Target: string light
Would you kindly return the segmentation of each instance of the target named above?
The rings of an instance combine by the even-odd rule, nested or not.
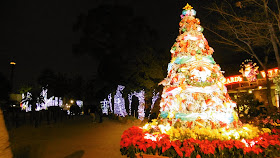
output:
[[[131,106],[133,94],[128,94],[129,108],[129,115],[131,115]]]
[[[139,101],[138,110],[138,119],[143,120],[144,120],[145,114],[144,109],[145,111],[145,92],[146,91],[142,90],[138,93],[135,91],[132,93],[128,94],[129,106],[129,113],[131,116],[131,109],[132,97],[135,96],[137,97]]]
[[[151,112],[154,107],[154,105],[156,101],[159,97],[159,91],[156,95],[155,93],[155,89],[153,92],[152,103],[149,116],[148,118],[150,118]]]
[[[39,96],[43,98],[43,102],[41,103],[38,102],[36,103],[36,111],[45,110],[49,107],[52,106],[57,106],[62,107],[63,103],[62,98],[60,97],[55,97],[53,96],[49,98],[47,98],[47,95],[48,89],[42,88],[42,90]],[[22,99],[21,108],[27,112],[32,110],[31,107],[30,105],[29,107],[29,103],[32,99],[32,94],[29,92],[27,92],[25,96],[25,94],[22,94]],[[80,108],[83,104],[82,101],[78,101],[77,105],[80,105]],[[37,101],[40,99],[38,98],[37,98]]]
[[[112,112],[113,114],[112,103],[112,97],[111,92],[108,96],[109,106],[111,114]]]
[[[76,103],[81,109],[83,105],[83,101],[79,100],[76,100]]]
[[[137,96],[139,100],[138,113],[138,120],[139,118],[142,122],[144,120],[145,114],[145,110],[144,112],[145,108],[145,99],[144,94],[145,96],[145,92],[146,91],[142,90],[140,92],[135,94],[135,96]]]
[[[125,107],[125,101],[123,97],[122,98],[122,94],[121,92],[125,87],[126,86],[118,85],[118,87],[116,91],[116,93],[114,97],[114,113],[119,116],[125,117],[127,114]]]
[[[102,101],[100,101],[101,105],[102,113],[108,115],[108,107],[109,101],[105,99]]]
[[[252,60],[248,59],[243,62],[242,63],[240,66],[241,68],[239,72],[241,72],[244,77],[246,77],[249,82],[253,82],[256,81],[257,77],[256,76],[258,73],[258,68],[260,67],[256,66],[256,63],[253,63]]]

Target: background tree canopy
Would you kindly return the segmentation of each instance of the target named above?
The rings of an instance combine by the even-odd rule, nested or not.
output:
[[[128,91],[144,89],[150,93],[165,76],[169,55],[165,55],[166,51],[160,51],[153,49],[155,40],[157,40],[157,32],[149,26],[144,18],[135,16],[132,8],[124,6],[112,5],[103,5],[89,11],[87,16],[83,15],[80,16],[78,21],[73,29],[82,33],[79,43],[73,47],[74,53],[79,54],[88,53],[94,58],[99,59],[100,63],[98,69],[98,73],[96,78],[91,85],[95,85],[95,93],[99,93],[101,98],[110,93],[106,91],[114,91],[118,84],[125,85]],[[105,88],[109,90],[104,90]]]

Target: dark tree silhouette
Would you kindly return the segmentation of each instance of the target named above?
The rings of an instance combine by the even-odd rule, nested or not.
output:
[[[48,69],[44,69],[40,74],[37,80],[39,85],[44,88],[48,89],[48,97],[54,96],[63,98],[63,97],[68,95],[69,91],[69,79],[66,74],[60,73],[56,73],[52,70]]]
[[[215,13],[215,18],[218,19],[214,24],[212,21],[212,29],[207,29],[215,34],[218,38],[217,42],[236,48],[236,51],[244,52],[255,58],[267,74],[268,63],[271,63],[273,58],[269,59],[271,52],[274,52],[274,58],[275,58],[279,68],[280,68],[279,45],[280,47],[279,36],[276,35],[279,34],[280,29],[279,6],[280,6],[278,0],[274,0],[270,1],[266,0],[248,0],[240,1],[226,0],[222,0],[224,1],[215,2],[212,7],[208,8],[211,12]],[[272,107],[271,94],[271,85],[266,74],[267,86],[267,96],[268,104]]]
[[[158,83],[160,79],[164,78],[162,68],[166,69],[166,66],[163,66],[160,56],[164,55],[155,52],[157,51],[150,49],[155,46],[153,45],[157,36],[156,32],[149,26],[144,18],[135,16],[132,8],[124,6],[112,5],[103,5],[89,11],[87,16],[83,15],[80,16],[77,23],[74,27],[74,30],[83,32],[78,44],[73,46],[73,51],[78,54],[87,53],[100,60],[97,77],[94,82],[96,86],[96,96],[104,97],[104,95],[109,94],[108,90],[111,92],[115,90],[111,90],[113,86],[114,88],[119,84],[127,85],[127,89],[131,88],[130,90],[136,89],[153,88]]]
[[[88,15],[81,15],[78,19],[78,21],[74,27],[74,31],[81,31],[82,35],[78,44],[73,46],[73,52],[78,54],[83,53],[88,53],[92,55],[101,59],[107,55],[111,55],[115,54],[119,56],[133,53],[134,50],[144,45],[152,42],[155,38],[156,34],[147,24],[147,23],[143,17],[136,17],[133,12],[132,8],[124,6],[112,5],[102,5],[97,8],[88,11]]]
[[[55,86],[56,79],[56,75],[54,71],[50,69],[46,69],[42,71],[39,75],[37,80],[38,84],[42,87],[44,87],[48,89],[48,97],[53,96],[54,96],[54,93],[56,85]]]
[[[0,101],[3,102],[7,102],[9,98],[10,85],[9,82],[1,72],[0,74]]]
[[[74,76],[71,80],[70,78],[69,85],[69,95],[68,97],[81,100],[84,100],[85,96],[85,83],[84,79],[80,76]]]

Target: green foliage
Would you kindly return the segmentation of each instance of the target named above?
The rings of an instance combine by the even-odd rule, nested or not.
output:
[[[280,74],[278,74],[278,75],[272,78],[274,85],[275,83],[276,88],[275,89],[279,95],[280,87]]]
[[[242,118],[249,119],[247,118],[258,116],[258,115],[263,112],[260,110],[260,106],[264,104],[260,102],[255,98],[254,94],[250,93],[238,93],[237,96],[233,97],[231,97],[233,101],[235,101],[237,104],[236,111],[238,112],[239,116],[240,117],[244,117]]]
[[[134,158],[136,158],[135,152],[136,154],[137,150],[133,145],[131,145],[127,148],[121,148],[120,150],[122,155],[127,155],[127,157]]]

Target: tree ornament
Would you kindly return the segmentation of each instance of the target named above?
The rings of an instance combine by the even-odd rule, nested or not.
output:
[[[199,26],[197,26],[197,31],[202,33],[204,29],[203,27]]]
[[[190,16],[196,16],[196,11],[193,9],[191,9],[190,12]]]
[[[191,10],[193,7],[187,3],[187,5],[182,9],[187,10]]]

